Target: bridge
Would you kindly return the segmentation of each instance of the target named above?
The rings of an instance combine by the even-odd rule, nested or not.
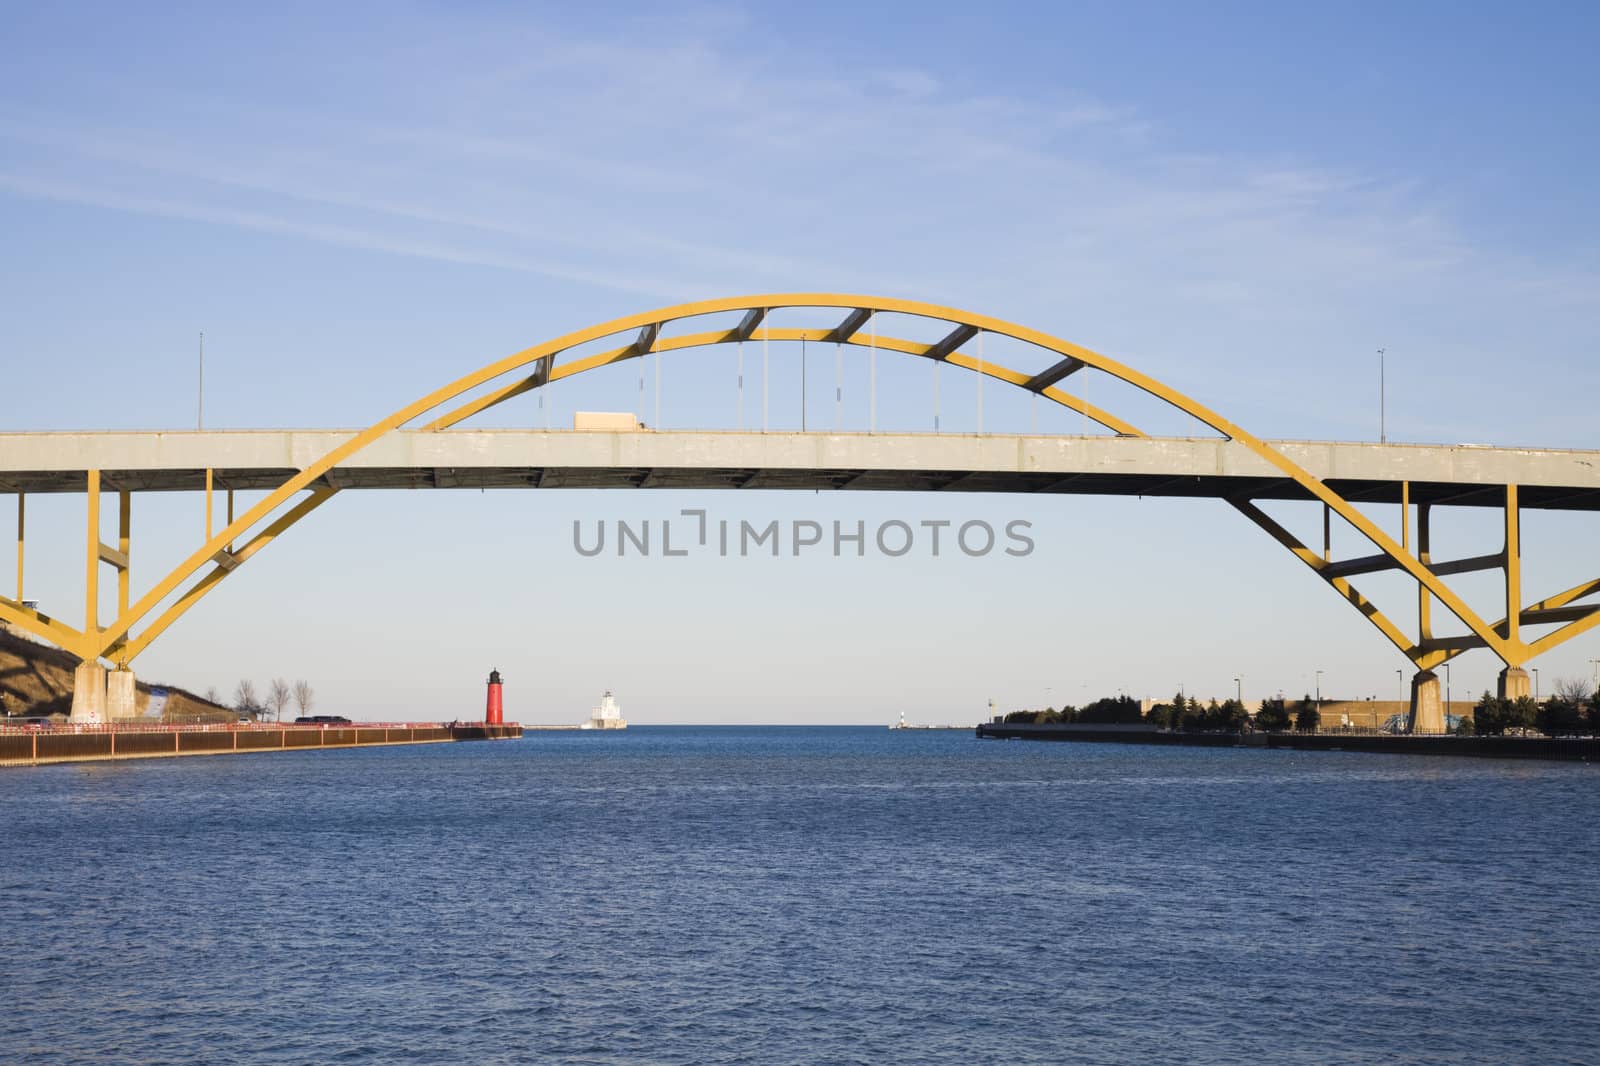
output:
[[[682,305],[623,318],[545,342],[469,373],[363,430],[0,434],[0,489],[17,499],[17,596],[0,598],[0,619],[82,656],[73,716],[89,720],[128,713],[134,685],[128,664],[192,606],[264,548],[341,491],[410,488],[705,488],[1105,494],[1204,497],[1226,502],[1310,567],[1413,663],[1412,727],[1422,733],[1444,727],[1435,668],[1470,649],[1487,648],[1501,659],[1500,693],[1513,698],[1529,692],[1524,662],[1600,624],[1600,577],[1528,602],[1521,587],[1520,511],[1524,509],[1600,510],[1600,452],[1261,440],[1195,400],[1097,352],[1015,324],[946,307],[856,295],[812,293],[757,296]],[[769,345],[826,343],[864,353],[874,369],[880,353],[930,360],[1000,382],[1079,413],[1107,431],[1101,436],[844,432],[663,431],[637,428],[572,432],[462,428],[474,415],[586,371],[662,352],[729,346]],[[86,606],[80,629],[25,601],[26,497],[64,491],[86,496]],[[187,559],[134,600],[130,583],[132,499],[152,490],[205,493],[205,536]],[[1112,376],[1187,414],[1216,435],[1208,438],[1156,438],[1062,386],[1076,374]],[[1491,508],[1499,512],[1505,537],[1497,552],[1437,561],[1429,551],[1435,507]],[[1357,590],[1352,579],[1386,570],[1407,575],[1416,589],[1414,624],[1403,628]],[[1469,607],[1445,579],[1481,570],[1501,571],[1505,614],[1488,620]],[[1267,501],[1308,501],[1321,504],[1321,543],[1309,545],[1260,507]],[[984,359],[985,335],[1023,343],[1040,365],[1014,369]],[[107,565],[117,574],[117,617],[101,625],[98,580]],[[1372,552],[1336,559],[1332,549],[1335,522],[1367,540]],[[879,332],[878,323],[935,325],[936,340],[913,340]],[[1398,537],[1359,509],[1374,503],[1400,506]],[[117,543],[103,541],[102,494],[117,496]],[[263,491],[266,497],[236,515],[234,492]],[[1459,631],[1447,636],[1434,633],[1434,607]]]

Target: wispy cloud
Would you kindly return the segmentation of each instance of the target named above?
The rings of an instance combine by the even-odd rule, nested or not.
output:
[[[190,201],[125,195],[106,190],[79,186],[60,180],[47,181],[0,171],[0,188],[33,198],[232,227],[304,238],[317,242],[445,262],[528,272],[626,291],[654,294],[671,285],[663,279],[631,278],[620,272],[590,273],[567,264],[520,257],[502,256],[468,248],[404,240],[357,228],[304,222],[252,210],[211,208]]]
[[[1484,246],[1449,208],[1448,194],[1411,176],[1368,172],[1349,160],[1175,152],[1159,121],[1120,102],[1065,90],[1033,98],[967,91],[932,71],[901,62],[870,70],[788,63],[746,19],[708,8],[696,22],[612,25],[603,38],[509,16],[412,13],[401,29],[375,30],[354,71],[363,82],[397,89],[413,77],[420,41],[428,42],[428,83],[409,109],[367,100],[317,114],[220,97],[159,110],[159,120],[105,124],[70,113],[0,107],[0,141],[10,162],[0,188],[18,195],[227,226],[417,258],[538,274],[662,301],[708,294],[787,288],[873,289],[976,305],[1018,318],[1071,321],[1168,373],[1193,373],[1199,321],[1250,346],[1265,367],[1291,341],[1308,362],[1323,361],[1364,318],[1445,307],[1464,333],[1493,336],[1500,303],[1514,298],[1557,317],[1590,312],[1599,298],[1593,271]],[[1493,353],[1453,351],[1463,367],[1487,364]]]

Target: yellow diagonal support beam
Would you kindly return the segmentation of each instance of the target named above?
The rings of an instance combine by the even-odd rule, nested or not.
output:
[[[141,652],[179,617],[215,588],[223,579],[285,532],[290,527],[320,506],[337,493],[336,489],[320,489],[311,493],[236,552],[227,553],[228,563],[220,563],[180,597],[133,639],[107,649],[106,654],[125,665]]]
[[[1344,577],[1328,574],[1329,564],[1270,516],[1249,501],[1231,500],[1231,504],[1322,577],[1352,605],[1365,616],[1407,657],[1415,660],[1418,655],[1417,647],[1404,632],[1358,591]]]
[[[85,635],[79,630],[30,608],[24,608],[20,601],[0,596],[0,620],[68,650],[81,655],[86,643]]]

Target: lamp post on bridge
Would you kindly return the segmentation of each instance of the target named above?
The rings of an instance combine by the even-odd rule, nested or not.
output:
[[[203,397],[204,375],[204,334],[201,330],[199,337],[198,371],[197,390],[197,431],[203,430]]]
[[[1386,443],[1386,348],[1378,348],[1377,352],[1380,358],[1380,443]]]

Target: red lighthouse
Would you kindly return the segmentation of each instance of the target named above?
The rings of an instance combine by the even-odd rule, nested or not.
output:
[[[486,715],[486,724],[495,725],[503,724],[502,681],[499,670],[493,669],[488,679]]]

